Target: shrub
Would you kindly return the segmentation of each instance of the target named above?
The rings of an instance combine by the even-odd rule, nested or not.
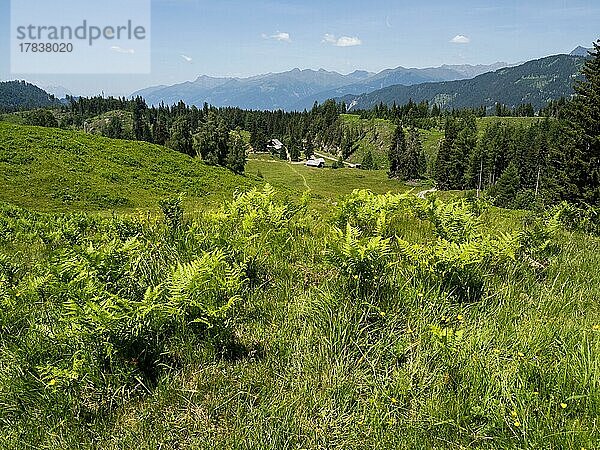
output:
[[[349,224],[360,229],[363,233],[386,234],[388,235],[392,232],[391,228],[392,218],[399,213],[413,214],[412,210],[415,205],[419,204],[421,200],[414,196],[409,194],[392,194],[378,195],[366,190],[354,190],[352,194],[345,198],[339,205],[335,220],[338,226],[343,227]]]
[[[600,208],[588,205],[580,206],[573,205],[566,202],[563,202],[554,207],[552,211],[556,216],[559,222],[568,230],[576,230],[595,235],[600,235]]]
[[[388,277],[388,267],[391,260],[391,252],[390,239],[385,239],[380,236],[361,238],[359,230],[347,224],[344,232],[338,229],[334,230],[336,237],[328,246],[327,254],[330,262],[340,271],[352,288],[364,293],[386,285]]]
[[[171,229],[175,230],[180,228],[183,224],[183,220],[184,212],[182,205],[183,199],[183,194],[177,197],[172,197],[167,199],[161,200],[159,204],[164,215],[167,223]]]

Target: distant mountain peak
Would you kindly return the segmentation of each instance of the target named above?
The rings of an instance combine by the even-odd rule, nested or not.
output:
[[[73,93],[68,89],[63,86],[59,85],[48,85],[46,86],[42,86],[41,88],[50,94],[54,95],[55,97],[59,99],[63,99],[67,97],[68,96],[73,96]]]
[[[350,76],[368,76],[372,75],[372,72],[369,72],[365,70],[356,70],[348,74]]]
[[[591,48],[586,48],[581,46],[577,46],[570,54],[572,56],[577,56],[586,57],[588,56],[588,52],[592,50]]]

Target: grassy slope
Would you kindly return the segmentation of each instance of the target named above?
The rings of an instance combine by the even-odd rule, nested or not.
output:
[[[513,125],[517,125],[527,127],[531,125],[545,119],[540,117],[489,117],[477,118],[477,123],[478,133],[480,137],[484,132],[487,126],[497,123],[509,123]]]
[[[492,123],[503,122],[508,122],[514,124],[519,124],[527,126],[545,119],[542,117],[500,117],[492,116],[490,117],[485,117],[477,118],[476,120],[479,128],[485,127]]]
[[[332,200],[336,200],[356,189],[369,189],[377,193],[408,191],[408,187],[387,177],[385,171],[361,171],[353,169],[317,170],[267,157],[252,155],[245,170],[248,176],[239,177],[224,169],[205,166],[199,161],[160,146],[145,143],[110,139],[74,131],[22,126],[0,122],[0,179],[5,187],[0,193],[0,200],[41,211],[59,211],[82,210],[95,211],[155,208],[161,198],[184,192],[186,196],[187,209],[202,209],[205,204],[216,205],[239,188],[243,189],[269,182],[284,196],[298,196],[309,188],[312,192],[313,204],[321,209]],[[264,180],[255,176],[260,172]]]
[[[596,424],[600,405],[599,355],[600,239],[564,232],[558,237],[563,251],[553,259],[546,275],[536,276],[515,271],[491,281],[490,291],[479,301],[464,304],[438,292],[436,288],[413,287],[410,279],[398,278],[392,289],[365,296],[353,291],[336,269],[323,260],[324,241],[333,239],[328,222],[315,220],[297,238],[278,240],[274,230],[265,230],[264,283],[245,294],[236,311],[241,322],[236,329],[237,354],[222,357],[190,347],[191,359],[184,365],[164,369],[156,385],[133,396],[115,395],[115,407],[107,413],[83,415],[51,409],[56,392],[49,388],[29,392],[24,401],[37,394],[46,401],[19,416],[16,405],[0,424],[0,434],[8,445],[41,448],[265,448],[373,448],[382,449],[449,448],[598,448],[600,437]],[[193,239],[210,238],[214,230],[208,221],[200,221],[189,235],[178,236],[177,246],[151,235],[142,244],[156,252],[177,248],[176,261],[198,254]],[[451,350],[438,343],[431,332],[432,325],[459,327],[463,333]],[[521,227],[520,221],[493,213],[486,220],[487,232]],[[60,311],[61,302],[39,301],[30,314],[42,321],[46,311]],[[397,228],[402,236],[416,229],[435,241],[428,228],[410,220]],[[37,298],[27,278],[13,290]],[[54,249],[49,246],[34,261],[41,264]]]
[[[17,112],[13,113],[4,114],[0,115],[0,122],[5,122],[15,124],[23,124],[25,121],[23,115],[23,113]]]
[[[361,162],[367,150],[371,151],[378,166],[384,169],[387,165],[387,160],[386,153],[391,140],[394,127],[390,121],[379,119],[363,119],[362,121],[358,115],[346,114],[341,116],[345,124],[350,127],[362,127],[366,132],[365,137],[359,141],[359,145],[358,149],[348,160],[357,163]],[[420,129],[421,138],[428,163],[428,168],[430,172],[437,153],[439,143],[443,136],[443,130],[433,129],[430,130]],[[529,125],[543,119],[536,117],[484,117],[482,118],[477,118],[477,124],[480,134],[490,124],[498,122],[509,122],[515,124]]]
[[[239,188],[247,188],[258,184],[254,179],[234,175],[225,169],[209,167],[197,160],[160,146],[144,143],[109,139],[77,132],[14,125],[0,122],[0,200],[43,211],[130,209],[156,207],[158,199],[185,192],[189,201],[203,203],[216,203]]]
[[[0,422],[7,447],[77,448],[96,446],[104,448],[538,448],[598,448],[600,441],[597,419],[600,408],[598,367],[600,351],[600,240],[576,233],[560,233],[561,253],[554,258],[546,274],[535,278],[514,272],[494,282],[489,293],[476,303],[458,303],[432,290],[421,293],[400,282],[386,297],[357,298],[345,288],[335,268],[323,262],[324,241],[332,238],[328,222],[318,217],[305,236],[287,241],[291,248],[264,247],[275,255],[268,262],[268,280],[240,303],[241,326],[235,332],[242,349],[236,358],[197,354],[193,363],[166,371],[150,394],[117,399],[119,406],[106,415],[83,417],[50,409],[28,410],[17,423]],[[267,182],[298,193],[309,186],[322,206],[359,187],[379,192],[407,190],[402,184],[386,179],[384,171],[318,170],[278,161],[254,160],[247,164],[248,178],[237,177],[158,146],[100,138],[79,133],[0,124],[0,199],[40,210],[110,210],[122,198],[132,203],[121,208],[154,206],[159,198],[184,190],[200,208],[229,196],[237,186],[249,186],[259,169]],[[464,335],[457,350],[449,352],[432,342],[431,326],[459,316],[464,317]],[[17,240],[0,247],[0,251],[32,267],[47,259],[52,249],[39,242],[33,245]],[[494,210],[486,216],[487,230],[520,228],[522,213]],[[35,309],[61,307],[59,302],[35,303]],[[27,292],[28,277],[14,291]],[[19,302],[11,296],[3,313]],[[415,224],[408,221],[400,231],[408,233]]]
[[[366,133],[364,137],[360,139],[358,149],[348,160],[355,163],[360,163],[363,159],[367,151],[370,150],[373,156],[375,162],[379,168],[384,169],[388,166],[387,157],[387,150],[390,144],[394,130],[394,126],[390,121],[381,119],[361,119],[356,115],[346,114],[341,116],[345,124],[351,127],[361,127]],[[430,130],[420,129],[421,139],[428,163],[429,169],[433,163],[438,147],[439,142],[444,135],[441,131],[434,129]]]
[[[359,142],[358,150],[349,158],[349,162],[357,163],[361,163],[367,151],[371,151],[374,160],[377,166],[382,169],[386,168],[388,164],[387,160],[386,151],[392,138],[394,127],[389,121],[381,119],[361,119],[356,115],[346,114],[341,116],[345,126],[362,128],[366,133],[364,137]]]

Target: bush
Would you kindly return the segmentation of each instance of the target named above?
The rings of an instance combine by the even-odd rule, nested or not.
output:
[[[329,260],[340,272],[352,289],[364,294],[386,286],[388,278],[388,268],[392,257],[390,239],[385,239],[380,236],[361,238],[359,230],[347,224],[345,232],[335,229],[336,238],[328,246],[327,254]]]
[[[171,229],[175,230],[180,228],[183,224],[183,220],[184,212],[182,205],[183,201],[183,195],[177,197],[173,197],[166,199],[162,200],[159,204],[164,215],[167,223]]]
[[[600,208],[588,205],[582,206],[578,206],[565,202],[563,202],[554,207],[553,212],[556,216],[559,222],[567,229],[572,231],[576,230],[595,235],[600,235]]]

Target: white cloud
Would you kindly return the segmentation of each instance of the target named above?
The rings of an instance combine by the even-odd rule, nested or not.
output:
[[[190,62],[194,61],[192,60],[194,59],[186,55],[182,54],[180,55],[185,61]]]
[[[457,44],[466,44],[470,43],[470,38],[464,35],[457,35],[449,41],[452,43]]]
[[[263,39],[272,39],[281,42],[291,42],[291,38],[289,33],[285,32],[279,32],[278,30],[278,32],[272,35],[267,35],[263,33],[262,35]]]
[[[324,35],[322,42],[325,43],[340,47],[345,47],[358,46],[362,44],[362,41],[357,37],[342,36],[338,38],[334,35],[328,33]]]
[[[323,43],[327,43],[336,44],[337,41],[334,35],[330,34],[325,34],[322,41]]]
[[[359,38],[355,37],[341,36],[338,40],[336,45],[341,47],[356,46],[360,45],[363,43],[362,42]]]
[[[135,54],[135,50],[133,49],[128,49],[117,46],[112,46],[110,49],[116,52],[126,54]]]

